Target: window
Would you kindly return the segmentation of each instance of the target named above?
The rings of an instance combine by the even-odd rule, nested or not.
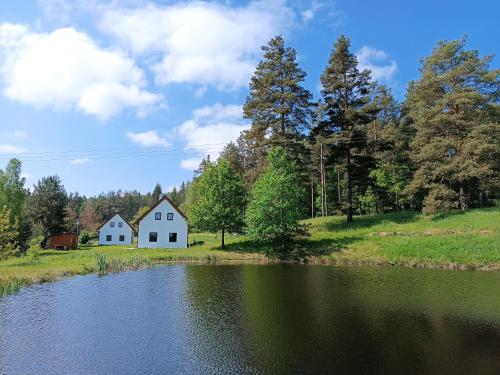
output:
[[[119,237],[119,241],[122,242],[124,242],[125,238],[125,236],[124,235],[120,235]]]
[[[156,212],[155,215],[155,220],[161,220],[161,212]]]
[[[169,233],[169,242],[177,242],[177,233]]]
[[[167,220],[173,220],[173,213],[168,213],[167,216]]]
[[[150,232],[149,235],[149,242],[157,242],[158,238],[158,233],[156,232]]]
[[[110,227],[115,227],[115,222],[110,222]]]
[[[123,227],[123,222],[118,222],[118,227],[121,228]]]
[[[107,242],[111,242],[112,240],[112,235],[106,235],[106,240]]]

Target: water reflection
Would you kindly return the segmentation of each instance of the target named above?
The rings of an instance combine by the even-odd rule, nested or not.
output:
[[[180,374],[287,373],[454,374],[495,374],[500,372],[500,274],[492,273],[372,268],[343,268],[323,266],[261,265],[232,266],[178,265],[102,277],[86,276],[23,289],[20,294],[0,299],[0,374],[173,373]]]

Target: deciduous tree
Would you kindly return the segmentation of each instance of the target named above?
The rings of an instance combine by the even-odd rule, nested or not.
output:
[[[265,171],[257,180],[252,188],[251,197],[246,214],[246,219],[249,237],[258,240],[270,241],[281,256],[285,257],[291,248],[294,237],[301,233],[303,229],[299,221],[303,216],[303,209],[302,202],[306,191],[302,186],[299,172],[296,163],[288,158],[283,148],[275,147],[269,152],[268,163]]]
[[[191,224],[197,229],[202,231],[221,232],[221,246],[224,250],[226,233],[240,233],[244,224],[245,189],[240,175],[231,168],[227,160],[220,158],[217,163],[208,165],[202,173],[195,181],[192,186],[194,199],[189,206],[189,219]]]

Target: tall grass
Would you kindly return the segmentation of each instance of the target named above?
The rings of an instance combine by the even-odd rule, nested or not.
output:
[[[98,253],[97,255],[96,253],[95,268],[97,275],[103,275],[109,273],[117,273],[121,271],[129,270],[133,270],[150,267],[153,265],[152,260],[139,255],[134,255],[129,258],[111,258],[110,260],[106,254]]]

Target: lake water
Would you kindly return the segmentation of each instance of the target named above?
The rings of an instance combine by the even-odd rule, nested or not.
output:
[[[278,374],[309,373],[368,374],[500,374],[500,273],[490,273],[408,269],[281,265],[173,265],[100,277],[88,275],[22,289],[19,295],[0,298],[0,374],[225,374],[254,373]]]

